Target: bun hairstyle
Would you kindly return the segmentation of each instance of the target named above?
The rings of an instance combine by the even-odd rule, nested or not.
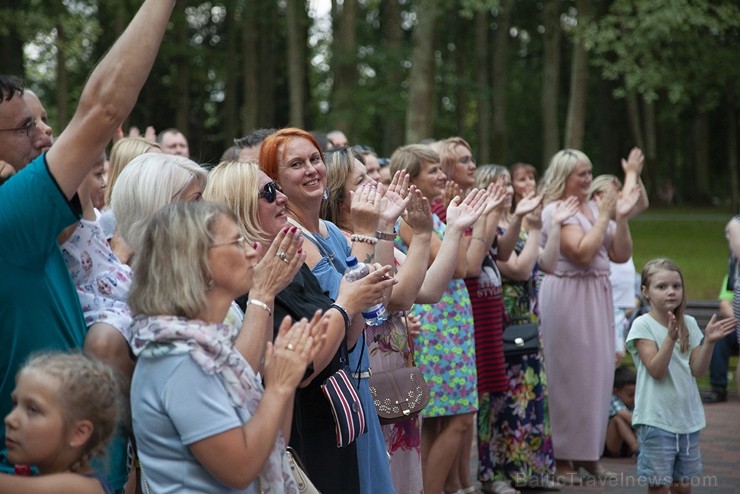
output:
[[[42,372],[57,380],[59,385],[56,398],[65,421],[65,426],[70,427],[77,421],[88,420],[92,423],[93,429],[89,438],[82,448],[82,456],[69,468],[76,472],[82,471],[88,466],[91,459],[104,454],[108,443],[120,421],[123,410],[123,395],[120,383],[112,368],[102,362],[79,353],[50,352],[32,355],[19,373],[32,369]]]

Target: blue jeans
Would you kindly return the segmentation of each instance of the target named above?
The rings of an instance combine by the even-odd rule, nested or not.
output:
[[[738,351],[738,343],[736,334],[733,332],[716,342],[713,351],[710,364],[710,383],[713,388],[719,388],[726,389],[728,385],[728,379],[729,363],[730,357],[733,353]]]

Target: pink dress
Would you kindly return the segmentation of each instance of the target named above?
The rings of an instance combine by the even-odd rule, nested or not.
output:
[[[555,458],[580,461],[598,461],[604,446],[613,380],[615,352],[613,307],[607,250],[611,243],[615,227],[613,221],[608,227],[603,244],[593,261],[587,265],[575,264],[561,255],[554,274],[545,274],[540,291],[540,325],[543,338],[545,366],[548,388],[553,446]],[[580,212],[566,221],[564,225],[579,225],[587,234],[594,225]],[[546,243],[552,211],[557,202],[546,205],[543,213],[542,246]],[[598,217],[598,209],[594,203],[588,203],[594,216]]]

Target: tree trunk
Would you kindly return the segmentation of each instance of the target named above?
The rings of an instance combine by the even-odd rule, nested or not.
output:
[[[224,132],[222,141],[225,150],[233,145],[233,139],[238,136],[237,121],[238,84],[239,66],[239,58],[237,54],[238,36],[241,30],[237,29],[236,6],[236,0],[228,0],[226,4],[226,16],[224,24],[224,35],[226,39],[226,47],[228,63],[228,69],[224,74],[225,80],[224,84],[225,90],[223,105],[223,126]]]
[[[506,90],[508,83],[508,58],[510,34],[511,0],[501,0],[498,17],[496,18],[497,26],[494,36],[493,49],[492,99],[493,107],[492,134],[492,143],[493,149],[492,153],[493,161],[497,163],[505,163],[507,158]]]
[[[278,20],[280,16],[277,2],[259,2],[258,7],[258,63],[257,72],[259,79],[257,96],[258,108],[258,114],[257,127],[263,127],[282,126],[282,122],[276,122],[276,102],[277,56],[276,58],[278,39]],[[246,52],[245,56],[249,56],[251,52]]]
[[[740,203],[738,195],[738,181],[739,177],[738,170],[738,117],[737,110],[735,106],[735,99],[733,91],[731,89],[726,91],[727,105],[726,103],[727,130],[727,146],[728,176],[730,181],[731,203],[732,214],[736,214]]]
[[[188,48],[188,29],[185,12],[186,8],[186,2],[176,3],[176,5],[172,20],[174,27],[174,38],[177,48],[177,54],[172,61],[175,67],[175,71],[176,78],[173,89],[174,96],[173,99],[175,110],[174,120],[171,125],[180,130],[190,141],[193,141],[193,136],[189,136],[190,86],[190,78]],[[191,152],[193,147],[191,142]]]
[[[417,24],[412,34],[412,64],[409,79],[409,95],[408,108],[406,116],[406,143],[416,143],[426,138],[432,137],[434,126],[434,82],[435,72],[434,49],[435,22],[438,14],[437,0],[419,0],[417,14]]]
[[[491,101],[489,85],[489,58],[488,47],[489,13],[488,9],[475,13],[475,50],[476,72],[477,112],[476,132],[477,136],[477,162],[482,163],[488,163],[490,159],[490,137]]]
[[[333,127],[344,132],[352,138],[353,134],[353,100],[352,96],[357,75],[357,39],[356,32],[357,0],[344,0],[339,16],[335,40],[333,44],[333,59],[332,64],[334,69],[333,104],[331,117]]]
[[[257,8],[253,2],[245,2],[242,26],[242,40],[243,70],[242,77],[243,81],[242,94],[242,100],[243,104],[241,112],[242,127],[241,134],[246,135],[258,127],[258,105],[259,97],[258,58],[259,54],[257,44],[258,35],[257,26]]]
[[[560,2],[556,0],[544,0],[544,9],[543,13],[544,23],[543,57],[543,81],[541,106],[543,135],[543,167],[547,166],[551,157],[561,148],[559,133],[558,110],[559,83],[560,73],[560,39],[561,35],[560,22]]]
[[[566,124],[565,147],[580,149],[583,145],[586,114],[586,107],[588,72],[588,54],[583,42],[581,33],[591,21],[591,7],[590,0],[575,0],[578,14],[578,24],[573,44],[573,58],[571,67],[570,86]]]
[[[694,163],[695,169],[694,182],[691,187],[697,199],[702,203],[706,203],[710,197],[709,174],[709,144],[710,138],[708,112],[702,111],[696,115],[694,122],[694,140],[695,156]]]
[[[19,2],[12,0],[0,0],[0,12],[6,12],[3,22],[3,29],[0,29],[0,74],[13,75],[25,80],[25,72],[23,50],[23,40],[18,28],[18,24],[15,18],[7,13],[19,8]]]
[[[306,72],[305,67],[306,51],[305,27],[302,21],[305,11],[305,0],[288,0],[286,7],[287,51],[289,82],[290,115],[289,125],[301,128],[305,127],[304,113],[305,99],[305,84]]]
[[[66,64],[66,34],[63,27],[63,23],[59,21],[56,26],[57,32],[57,40],[56,44],[57,50],[56,56],[57,74],[55,85],[57,108],[57,125],[58,129],[64,129],[67,125],[70,119],[69,108],[69,76]],[[59,13],[60,17],[63,14]]]
[[[386,86],[388,90],[398,94],[401,90],[405,75],[401,64],[401,55],[403,40],[403,35],[401,11],[399,0],[389,0],[381,3],[381,15],[382,43],[386,47],[385,54],[387,62],[384,67]],[[398,147],[404,144],[404,117],[403,108],[400,104],[390,105],[390,107],[386,114],[382,116],[383,140],[382,149],[375,150],[383,155],[387,156]]]

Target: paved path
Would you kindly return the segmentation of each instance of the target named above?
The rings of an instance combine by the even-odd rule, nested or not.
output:
[[[699,485],[692,486],[692,494],[740,494],[740,399],[733,389],[729,394],[729,402],[705,405],[707,427],[701,432],[700,443],[703,461],[703,472],[704,476]],[[618,494],[647,494],[647,487],[639,484],[636,473],[636,459],[617,459],[603,458],[602,463],[606,469],[620,474],[620,478],[613,481],[593,481],[580,486],[562,486],[559,494],[595,494],[599,493]],[[477,477],[477,449],[474,444],[471,460],[472,479]],[[531,489],[523,489],[522,494],[531,494],[545,492]]]
[[[700,484],[692,487],[692,494],[740,494],[740,401],[735,393],[732,393],[728,402],[716,404],[705,405],[707,426],[701,433],[700,443],[703,461],[703,478]],[[622,478],[615,481],[604,481],[603,485],[596,484],[598,481],[580,486],[563,487],[559,492],[563,494],[589,494],[602,493],[617,494],[622,493],[627,494],[646,493],[648,489],[637,482],[635,459],[614,459],[604,458],[602,461],[605,468],[621,474]],[[534,493],[543,491],[525,490],[522,493]]]

